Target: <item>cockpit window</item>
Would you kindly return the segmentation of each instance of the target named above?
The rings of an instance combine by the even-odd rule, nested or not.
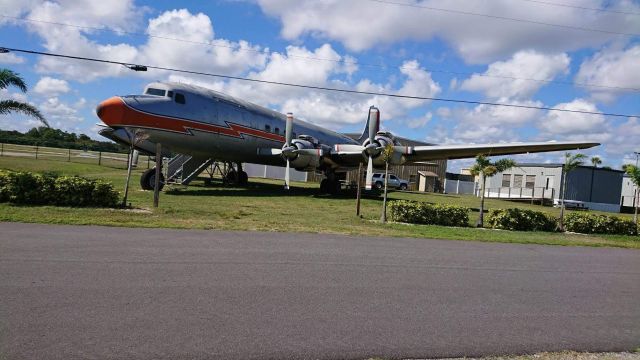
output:
[[[145,94],[149,95],[162,96],[164,97],[166,93],[166,90],[154,88],[147,88]]]
[[[181,104],[185,104],[186,102],[185,96],[184,95],[180,93],[176,93],[175,96],[175,102]]]

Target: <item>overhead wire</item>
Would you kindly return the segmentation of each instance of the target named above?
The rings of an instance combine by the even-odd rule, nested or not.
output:
[[[421,100],[481,105],[540,110],[564,112],[616,117],[640,117],[639,115],[624,114],[567,109],[506,103],[499,103],[458,99],[443,98],[400,94],[344,89],[310,85],[298,84],[276,81],[249,78],[238,76],[211,73],[151,65],[133,64],[126,62],[69,55],[22,49],[6,47],[0,46],[0,50],[5,51],[10,51],[29,54],[87,61],[125,66],[129,68],[146,69],[146,68],[166,71],[221,78],[274,85],[302,88],[316,90],[385,97],[417,100]]]
[[[367,63],[340,58],[341,59],[333,59],[291,54],[287,54],[287,58],[290,58],[315,61],[323,61],[368,67],[382,68],[385,69],[394,68],[410,70],[418,70],[422,69],[434,73],[441,73],[453,75],[474,76],[513,80],[519,80],[543,83],[567,85],[591,88],[599,88],[632,91],[640,91],[640,88],[626,87],[598,84],[547,79],[539,79],[487,73],[480,73],[464,72],[441,69],[400,65],[396,66],[388,65]],[[80,29],[96,31],[104,31],[116,34],[146,37],[216,47],[225,48],[237,51],[253,52],[259,54],[270,54],[274,53],[248,47],[242,47],[227,45],[212,41],[208,42],[202,41],[197,41],[181,38],[170,37],[147,33],[143,33],[112,29],[110,28],[80,25],[58,22],[29,18],[24,18],[4,15],[0,15],[0,18],[10,19],[20,21],[30,22],[69,27]]]
[[[583,10],[588,10],[598,12],[607,12],[626,15],[631,15],[640,16],[640,13],[634,12],[622,11],[613,9],[599,8],[580,6],[553,2],[537,0],[520,0],[527,2],[553,6],[571,8]]]
[[[518,18],[497,15],[478,13],[467,11],[442,8],[417,4],[405,3],[386,0],[367,0],[367,1],[391,5],[419,8],[434,11],[458,14],[490,18],[508,21],[527,23],[538,25],[548,26],[569,29],[590,32],[594,32],[617,35],[624,36],[640,36],[640,33],[629,33],[603,29],[597,29],[585,27],[544,22],[540,21]]]

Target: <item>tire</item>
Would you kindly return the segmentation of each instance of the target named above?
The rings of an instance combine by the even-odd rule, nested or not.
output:
[[[378,181],[374,185],[376,189],[380,190],[384,188],[384,184],[383,183]]]
[[[328,193],[328,183],[329,183],[327,179],[322,179],[320,185],[320,192],[321,194],[325,194]]]
[[[141,188],[144,190],[154,190],[155,184],[155,168],[153,168],[146,170],[142,175],[140,181]],[[159,190],[161,191],[163,189],[165,182],[164,176],[161,172],[160,177],[160,186]]]
[[[234,171],[229,171],[225,177],[224,179],[224,183],[227,184],[236,184],[236,172]]]
[[[332,195],[336,195],[340,192],[341,188],[341,183],[338,181],[334,181],[332,182],[328,182],[328,192]]]
[[[404,184],[404,183],[400,185],[399,189],[403,191],[406,190],[407,190],[407,184]]]
[[[238,184],[242,186],[246,186],[248,183],[248,175],[245,171],[241,171],[238,175]]]

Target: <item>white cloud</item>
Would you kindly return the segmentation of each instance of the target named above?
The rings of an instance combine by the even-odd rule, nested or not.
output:
[[[36,84],[34,88],[34,92],[44,95],[52,96],[56,96],[60,94],[69,92],[70,88],[68,82],[64,80],[48,77],[42,77]]]
[[[597,53],[592,57],[581,64],[580,69],[576,77],[576,82],[582,83],[602,85],[610,87],[634,88],[637,92],[640,88],[640,45],[636,45],[625,50],[612,48],[606,49]],[[588,88],[596,99],[604,101],[612,101],[616,96],[624,93],[628,93],[635,90],[623,89],[610,89],[604,88],[592,87]]]
[[[0,63],[5,64],[20,64],[24,63],[26,59],[13,53],[0,53]]]
[[[580,140],[604,140],[610,138],[609,127],[604,116],[600,115],[589,114],[570,112],[550,111],[542,119],[538,125],[542,131],[549,134],[562,135],[566,138]],[[583,99],[576,99],[570,102],[558,104],[552,108],[567,110],[572,110],[594,112],[600,112],[595,104]]]
[[[39,104],[38,107],[41,111],[52,127],[70,131],[74,131],[85,119],[78,113],[78,109],[73,106],[61,101],[56,97],[51,97]]]
[[[438,37],[445,40],[469,63],[484,63],[499,59],[524,49],[537,49],[545,53],[559,53],[603,44],[617,38],[615,34],[575,30],[550,26],[478,16],[474,16],[424,9],[419,7],[431,7],[529,20],[539,22],[627,33],[640,33],[640,23],[635,15],[625,15],[608,12],[586,12],[577,8],[558,7],[541,4],[508,0],[479,1],[439,0],[416,0],[400,2],[411,6],[372,2],[331,0],[319,1],[279,0],[257,0],[265,13],[280,20],[282,25],[281,34],[285,39],[293,40],[306,35],[339,41],[351,50],[362,51],[383,44],[391,44],[407,40],[423,41]],[[574,0],[571,4],[576,6],[597,7],[606,6],[611,9],[621,9],[632,12],[640,12],[640,5],[631,1],[621,0],[604,3],[600,0]]]
[[[489,65],[487,71],[482,74],[474,74],[468,79],[464,80],[460,86],[462,90],[481,92],[491,98],[525,99],[530,97],[547,83],[540,81],[532,81],[524,79],[553,80],[558,74],[567,73],[570,60],[566,54],[546,55],[530,50],[517,52],[509,60],[495,62]]]

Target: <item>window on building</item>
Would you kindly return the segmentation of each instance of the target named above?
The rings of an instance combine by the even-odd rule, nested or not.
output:
[[[186,102],[185,96],[184,95],[180,93],[176,93],[175,96],[175,102],[181,104],[185,104]]]
[[[502,175],[502,187],[510,187],[511,185],[511,174],[506,174],[506,173]]]
[[[513,187],[516,188],[522,188],[523,186],[523,175],[515,174],[514,176],[514,180]]]
[[[525,187],[531,189],[533,189],[535,186],[535,175],[526,175],[526,180]]]
[[[154,88],[147,88],[145,94],[150,95],[161,96],[165,96],[166,92],[166,90]]]
[[[271,128],[270,125],[266,124],[265,127],[265,131],[267,132],[271,132]]]

